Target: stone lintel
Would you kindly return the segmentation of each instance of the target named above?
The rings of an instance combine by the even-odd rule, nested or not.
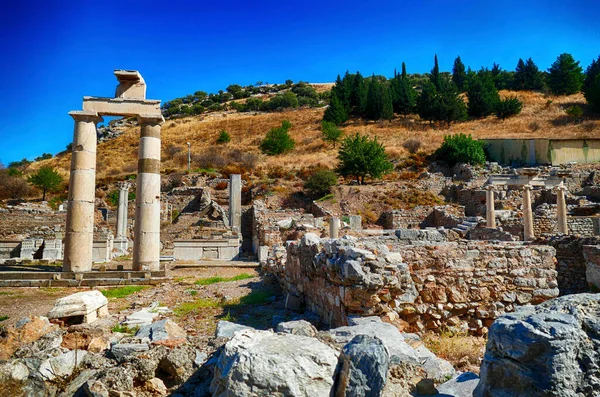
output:
[[[133,70],[114,69],[114,74],[117,78],[119,82],[123,82],[125,81],[135,83],[142,81],[143,83],[143,79],[139,71]]]
[[[541,187],[552,188],[558,186],[563,182],[563,178],[559,177],[551,176],[528,178],[524,176],[503,176],[499,175],[497,176],[491,176],[487,182],[488,186],[522,186],[529,185],[533,187]]]
[[[121,116],[136,117],[142,115],[152,115],[157,118],[162,118],[160,107],[160,100],[150,100],[131,98],[106,98],[85,96],[83,99],[83,110],[88,111],[95,112],[101,115],[114,116]]]
[[[83,110],[79,110],[77,111],[73,111],[69,112],[69,115],[76,121],[89,121],[98,123],[103,121],[103,119],[98,113],[94,111]]]

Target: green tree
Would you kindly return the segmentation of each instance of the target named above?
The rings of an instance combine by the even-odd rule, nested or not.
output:
[[[463,92],[465,87],[464,86],[467,77],[466,73],[465,66],[460,57],[458,55],[454,62],[452,73],[452,80],[456,85],[460,92]]]
[[[367,92],[365,81],[362,75],[357,71],[352,80],[352,84],[349,101],[349,109],[350,114],[360,117],[364,115]]]
[[[336,171],[341,175],[346,176],[348,175],[355,176],[358,183],[363,185],[366,176],[373,178],[380,178],[385,174],[391,172],[393,168],[393,164],[389,161],[382,144],[377,141],[377,137],[371,140],[366,136],[360,136],[357,132],[356,136],[345,138],[338,153],[339,165]]]
[[[520,90],[538,90],[542,89],[544,85],[541,73],[536,65],[530,57],[525,63],[522,59],[519,59],[516,69],[514,79],[515,89]]]
[[[338,180],[337,176],[334,172],[330,170],[325,169],[323,170],[319,170],[314,173],[306,180],[304,184],[304,188],[312,198],[320,198],[330,193],[332,187],[338,184]]]
[[[437,54],[435,54],[434,59],[434,66],[432,70],[431,69],[430,78],[431,82],[432,82],[437,90],[440,90],[441,84],[441,78],[440,74],[438,61]]]
[[[39,168],[37,172],[33,174],[28,177],[28,182],[34,186],[42,190],[43,194],[42,200],[45,201],[46,199],[46,193],[54,191],[59,188],[63,180],[62,176],[51,167],[49,166],[44,166]]]
[[[383,108],[383,96],[381,84],[374,74],[373,75],[370,80],[366,101],[365,108],[365,117],[370,120],[378,120],[382,118]]]
[[[295,141],[291,137],[288,132],[292,125],[288,120],[283,120],[281,127],[273,128],[267,133],[260,146],[262,152],[268,155],[276,155],[288,152],[294,149],[295,145]]]
[[[485,141],[475,140],[469,135],[466,135],[461,133],[461,134],[450,135],[444,136],[444,140],[441,146],[434,153],[437,158],[446,161],[451,167],[458,163],[465,163],[473,165],[480,165],[485,163],[486,159],[484,149]]]
[[[392,98],[389,85],[384,83],[385,84],[381,84],[382,98],[382,102],[381,119],[387,120],[391,120],[394,114],[393,111],[393,105]]]
[[[516,96],[512,96],[507,98],[500,100],[496,108],[496,116],[502,120],[520,113],[522,109],[523,104]]]
[[[468,103],[468,115],[475,117],[484,117],[495,112],[497,105],[500,100],[499,95],[493,80],[493,76],[489,72],[482,70],[481,72],[470,74],[467,91]]]
[[[467,115],[467,111],[466,106],[453,82],[447,78],[440,78],[439,85],[441,89],[437,90],[433,82],[426,82],[422,88],[422,92],[417,101],[417,108],[419,116],[423,119],[431,121],[442,121],[448,124],[465,119]]]
[[[325,121],[331,122],[337,125],[340,125],[348,119],[348,115],[343,105],[336,94],[332,92],[332,94],[329,105],[324,114],[323,119]]]
[[[575,61],[572,55],[567,53],[562,53],[548,70],[547,82],[549,87],[553,94],[558,95],[571,95],[580,92],[584,78],[583,71],[579,61]]]
[[[396,74],[390,83],[390,87],[393,104],[393,110],[397,113],[405,115],[412,113],[415,110],[417,94],[413,86],[412,82],[406,71],[406,66],[404,62],[402,64],[402,72],[400,76]]]
[[[597,60],[593,60],[586,70],[586,76],[583,85],[583,92],[587,102],[595,106],[600,111],[600,55]]]
[[[341,137],[342,137],[343,133],[338,126],[334,123],[323,120],[322,123],[322,128],[321,126],[323,136],[323,140],[333,143],[334,147]]]
[[[222,130],[219,135],[218,139],[216,141],[217,144],[222,144],[230,142],[231,138],[229,134],[226,130]]]

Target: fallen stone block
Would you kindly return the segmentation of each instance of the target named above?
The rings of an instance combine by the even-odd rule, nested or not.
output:
[[[126,317],[126,319],[121,323],[129,327],[140,326],[150,325],[159,314],[151,311],[147,309],[144,309],[137,311]]]
[[[38,372],[43,379],[50,381],[56,378],[63,378],[71,375],[77,366],[81,364],[82,360],[87,354],[87,352],[83,350],[73,350],[63,354],[44,360],[39,367]]]
[[[99,318],[108,316],[108,300],[99,290],[90,291],[73,294],[59,299],[53,308],[48,314],[48,319],[55,319],[66,320],[81,317],[79,323],[90,323]]]
[[[239,324],[238,324],[223,320],[218,322],[215,334],[215,337],[220,338],[232,338],[237,332],[245,330],[253,330],[253,328]]]
[[[187,333],[174,322],[168,318],[145,326],[141,327],[136,334],[136,337],[141,339],[146,338],[153,342],[177,339],[184,339],[187,337]]]
[[[292,321],[279,323],[276,328],[276,332],[286,333],[296,335],[311,337],[316,337],[317,333],[316,328],[312,324],[307,321],[303,320],[296,321]]]
[[[120,362],[124,360],[128,356],[132,354],[149,350],[148,344],[144,343],[124,343],[120,344],[116,344],[111,347],[111,352],[115,359]]]

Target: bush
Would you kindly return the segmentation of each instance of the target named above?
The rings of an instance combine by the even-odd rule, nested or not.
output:
[[[0,199],[21,199],[27,197],[31,192],[30,187],[25,180],[17,175],[11,175],[10,170],[13,170],[13,167],[8,169],[0,169]]]
[[[338,153],[338,157],[340,164],[336,170],[342,175],[354,175],[359,184],[364,184],[365,177],[380,178],[385,174],[391,172],[393,168],[393,164],[389,161],[382,144],[378,142],[376,137],[372,140],[365,136],[361,136],[357,133],[354,137],[349,137],[344,140]]]
[[[333,186],[337,185],[338,179],[335,173],[329,170],[319,170],[314,173],[306,180],[304,184],[304,188],[307,192],[309,196],[316,199],[320,198],[330,193]]]
[[[281,127],[271,129],[266,136],[260,145],[260,148],[262,152],[268,155],[276,155],[288,152],[294,149],[295,145],[295,141],[290,136],[288,131],[291,127],[291,123],[287,120],[283,120]]]
[[[497,117],[503,120],[507,118],[518,114],[521,112],[523,103],[515,96],[513,96],[500,100],[497,105],[496,114]]]
[[[107,196],[107,199],[108,203],[112,205],[113,207],[117,207],[119,202],[119,189],[111,191]],[[136,200],[135,199],[136,195],[135,192],[131,191],[129,192],[128,193],[128,201]]]
[[[572,119],[576,121],[580,119],[583,115],[583,111],[581,107],[578,105],[573,105],[571,106],[565,110],[568,116]]]
[[[230,142],[231,139],[230,136],[226,130],[222,130],[216,142],[218,144],[222,144]]]
[[[410,154],[414,154],[418,152],[422,145],[422,143],[419,139],[411,138],[407,140],[402,144],[403,148],[407,150]]]
[[[484,164],[486,160],[484,149],[485,141],[475,140],[469,135],[463,134],[458,134],[454,135],[449,135],[445,136],[441,147],[436,150],[435,154],[437,158],[446,161],[451,167],[458,163],[465,163],[473,165],[477,165]]]
[[[336,143],[339,141],[343,134],[343,132],[339,129],[335,123],[326,121],[322,121],[322,128],[323,140],[333,143],[335,148]]]

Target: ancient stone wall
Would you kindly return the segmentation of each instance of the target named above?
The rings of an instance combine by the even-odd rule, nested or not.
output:
[[[468,240],[487,240],[510,241],[515,241],[518,239],[510,233],[496,228],[481,227],[477,227],[469,230],[465,237]]]
[[[334,240],[320,240],[315,234],[307,234],[299,241],[288,243],[287,254],[274,261],[270,271],[278,277],[284,289],[294,296],[304,300],[308,308],[321,316],[321,320],[334,326],[344,324],[348,315],[385,315],[414,331],[450,326],[455,329],[467,329],[476,334],[487,333],[487,328],[499,314],[514,310],[516,305],[540,302],[559,295],[554,258],[555,251],[552,247],[513,242],[492,243],[480,241],[442,242],[433,243],[423,242],[405,243],[394,237],[364,238],[358,240],[350,237]]]
[[[554,236],[545,242],[555,248],[557,264],[556,269],[559,272],[557,278],[559,290],[561,295],[589,292],[589,287],[586,278],[586,259],[585,261],[583,246],[590,245],[600,245],[600,238],[596,237],[589,237],[581,238],[571,235],[566,236]]]
[[[445,206],[417,206],[411,209],[403,210],[395,210],[386,212],[382,214],[380,224],[386,229],[424,228],[429,227],[443,227],[451,229],[460,223],[465,215],[464,207],[458,206],[447,205]]]
[[[557,217],[556,210],[556,205],[550,205],[545,203],[536,208],[534,215],[534,231],[536,236],[549,235],[554,235],[558,233]],[[594,219],[592,217],[574,216],[568,216],[567,223],[570,234],[577,235],[584,237],[591,237],[595,235]]]

